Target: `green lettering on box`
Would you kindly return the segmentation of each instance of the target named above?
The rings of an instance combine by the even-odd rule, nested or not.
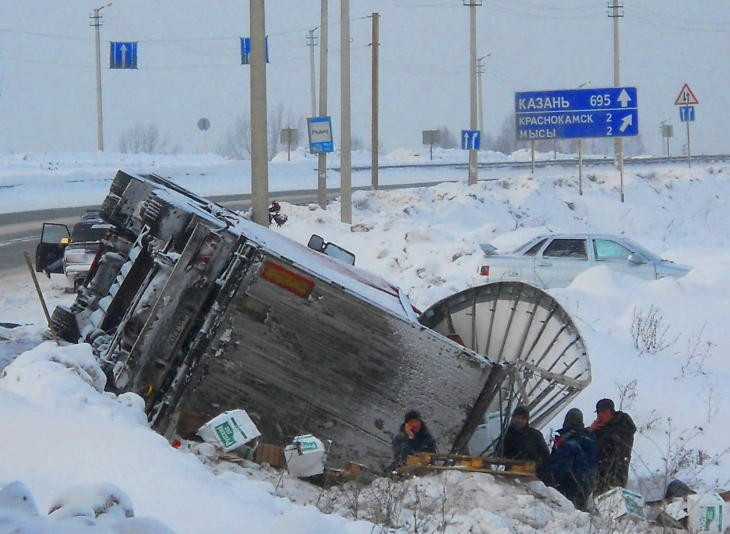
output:
[[[234,431],[228,421],[226,421],[215,427],[215,431],[223,445],[226,448],[236,444],[236,441],[234,435]]]

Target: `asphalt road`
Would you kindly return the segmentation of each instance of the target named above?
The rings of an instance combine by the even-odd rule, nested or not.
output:
[[[25,267],[24,251],[28,253],[33,263],[35,262],[35,249],[39,242],[43,223],[48,222],[66,224],[70,228],[87,210],[98,210],[100,206],[86,206],[80,207],[32,211],[21,213],[0,214],[0,280],[4,274]],[[270,193],[270,199],[296,204],[306,204],[317,200],[316,192],[310,191],[290,191],[292,192]],[[232,210],[248,210],[250,206],[250,195],[230,195],[228,196],[213,196],[208,198]],[[328,193],[328,200],[334,199],[339,193],[335,191]]]

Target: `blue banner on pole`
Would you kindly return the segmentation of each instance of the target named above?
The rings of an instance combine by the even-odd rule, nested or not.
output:
[[[137,69],[137,42],[110,42],[110,69]]]
[[[251,42],[250,38],[246,37],[244,38],[240,38],[241,44],[241,64],[246,65],[250,64],[250,60]],[[266,63],[270,63],[269,57],[268,36],[265,38],[266,56]]]

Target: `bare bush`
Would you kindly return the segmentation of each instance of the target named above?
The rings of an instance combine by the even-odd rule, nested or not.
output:
[[[251,130],[250,113],[246,112],[236,118],[233,125],[227,129],[222,139],[216,148],[216,153],[228,158],[242,160],[251,159]],[[295,116],[290,108],[286,109],[282,103],[270,110],[268,118],[267,135],[268,150],[267,157],[270,161],[282,148],[280,137],[283,128],[299,128],[301,137],[301,127],[302,119]]]
[[[633,318],[631,328],[631,334],[635,348],[639,350],[641,354],[645,353],[654,354],[673,347],[679,336],[671,340],[667,336],[670,329],[670,325],[665,324],[659,309],[652,305],[646,315],[640,310],[634,307]]]
[[[698,334],[692,334],[687,342],[686,359],[681,368],[681,377],[688,375],[696,376],[699,375],[705,375],[704,364],[707,359],[711,356],[714,343],[703,340],[703,336],[707,323],[705,323],[700,330]]]
[[[130,127],[123,131],[118,140],[118,148],[120,153],[144,154],[177,154],[181,151],[180,145],[170,146],[168,136],[162,137],[156,123],[143,124],[138,121],[134,126]]]

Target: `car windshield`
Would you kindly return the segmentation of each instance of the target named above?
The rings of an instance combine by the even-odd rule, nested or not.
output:
[[[86,242],[99,241],[105,237],[109,228],[98,220],[95,221],[85,221],[74,224],[71,234],[71,242]]]
[[[658,262],[665,261],[661,257],[645,248],[634,241],[630,239],[626,238],[622,238],[622,241],[631,248],[633,252],[641,253],[647,260],[654,262]]]

